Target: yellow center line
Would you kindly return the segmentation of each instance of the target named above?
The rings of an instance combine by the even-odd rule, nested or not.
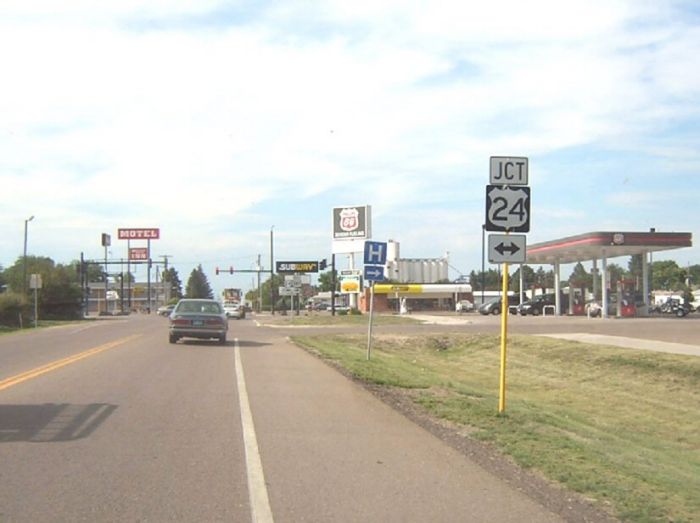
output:
[[[119,339],[93,348],[63,359],[55,361],[10,377],[0,381],[0,391],[10,387],[52,371],[107,350],[111,349],[129,342],[142,336],[138,334]]]

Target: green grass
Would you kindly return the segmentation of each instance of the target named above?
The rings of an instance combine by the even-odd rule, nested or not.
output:
[[[307,326],[346,326],[368,325],[369,316],[365,314],[361,315],[355,315],[349,314],[333,316],[327,313],[316,313],[306,314],[303,312],[298,316],[294,315],[284,316],[276,316],[274,320],[267,320],[270,323],[276,325]],[[373,318],[373,325],[394,325],[420,323],[420,321],[415,319],[402,316],[392,315],[381,315],[375,314]],[[260,320],[264,324],[267,319],[264,318]]]
[[[79,323],[93,320],[39,320],[37,328],[44,328]],[[16,327],[12,327],[4,325],[0,325],[0,335],[21,332],[28,332],[34,329],[34,322],[30,320],[22,329]]]
[[[515,336],[508,340],[506,415],[497,415],[500,348],[497,336],[466,335],[374,336],[372,360],[366,361],[366,336],[294,337],[294,341],[347,368],[354,376],[375,384],[413,389],[414,399],[436,416],[473,428],[471,437],[490,442],[515,459],[521,466],[538,470],[546,476],[613,509],[621,520],[648,522],[687,522],[700,520],[700,358],[609,347],[535,337]]]

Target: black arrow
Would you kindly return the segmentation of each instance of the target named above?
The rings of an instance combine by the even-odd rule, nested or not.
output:
[[[520,249],[515,243],[511,243],[508,247],[502,242],[496,246],[495,249],[499,254],[503,256],[505,252],[508,252],[511,256],[518,252]]]

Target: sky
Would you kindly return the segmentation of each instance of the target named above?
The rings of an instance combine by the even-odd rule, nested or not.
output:
[[[253,286],[253,274],[215,275],[215,266],[254,269],[258,254],[268,270],[272,230],[275,260],[318,260],[331,257],[333,207],[371,204],[373,241],[398,240],[402,258],[437,258],[449,253],[450,277],[480,269],[490,156],[527,156],[532,200],[528,244],[594,231],[692,232],[697,246],[655,255],[684,265],[700,263],[700,66],[700,9],[695,1],[508,1],[474,2],[323,1],[103,0],[44,1],[4,0],[0,5],[0,266],[11,266],[22,254],[27,218],[27,253],[66,263],[79,258],[104,260],[101,233],[112,235],[109,259],[127,258],[127,242],[117,239],[117,228],[160,228],[160,239],[152,241],[152,258],[167,256],[184,282],[200,263],[214,289]],[[338,268],[348,267],[346,256],[338,256]],[[626,268],[628,259],[610,260]]]

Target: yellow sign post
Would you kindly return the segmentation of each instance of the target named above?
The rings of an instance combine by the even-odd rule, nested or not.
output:
[[[509,309],[508,294],[508,290],[509,270],[508,263],[504,263],[503,266],[502,292],[501,307],[501,350],[500,373],[499,400],[499,406],[498,410],[501,415],[505,410],[506,384],[506,364],[507,342],[507,330]]]

